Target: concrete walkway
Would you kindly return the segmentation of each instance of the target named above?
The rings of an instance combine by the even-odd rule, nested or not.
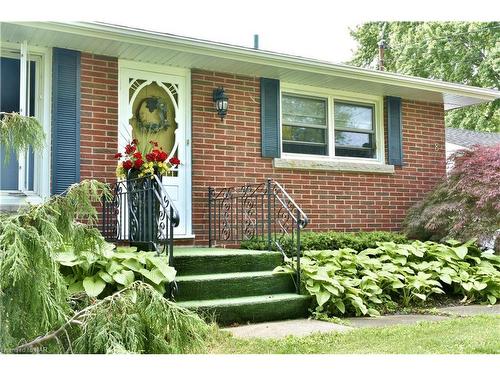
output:
[[[385,327],[389,326],[414,324],[425,321],[435,322],[445,320],[450,318],[450,316],[440,315],[427,315],[409,314],[407,315],[389,315],[378,317],[368,317],[348,318],[344,320],[347,325],[338,324],[309,319],[300,319],[244,325],[224,329],[239,338],[255,338],[272,339],[283,338],[290,335],[301,337],[316,333],[341,332],[347,332],[359,328],[364,328]],[[469,316],[489,314],[500,315],[500,304],[492,306],[476,305],[447,307],[437,309],[439,312],[459,316]]]

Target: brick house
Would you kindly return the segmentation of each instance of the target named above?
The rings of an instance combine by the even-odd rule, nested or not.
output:
[[[207,245],[207,190],[209,186],[231,186],[261,182],[270,177],[280,182],[309,216],[311,230],[398,230],[408,208],[420,199],[445,176],[445,110],[486,102],[500,97],[498,91],[352,67],[270,52],[97,23],[10,22],[1,24],[1,111],[16,111],[37,116],[45,127],[50,147],[38,155],[27,154],[1,167],[1,205],[5,210],[28,202],[35,203],[52,194],[60,193],[72,183],[91,178],[112,182],[116,179],[114,154],[122,149],[135,129],[133,120],[148,97],[161,96],[166,101],[168,126],[159,142],[182,162],[172,176],[163,178],[163,182],[180,213],[181,221],[174,234],[185,243]],[[227,114],[222,121],[214,108],[213,91],[222,86],[229,101]]]

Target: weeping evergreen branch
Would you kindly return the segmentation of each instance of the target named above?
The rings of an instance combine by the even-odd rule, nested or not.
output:
[[[0,112],[0,147],[5,150],[5,155],[4,162],[8,163],[10,159],[10,155],[12,150],[18,155],[20,153],[26,151],[30,147],[36,151],[40,151],[43,149],[45,141],[45,134],[43,130],[43,127],[35,117],[30,117],[21,115],[15,112],[10,113]]]
[[[208,339],[215,333],[215,326],[208,325],[199,317],[195,313],[180,307],[176,304],[167,300],[150,285],[137,281],[128,287],[110,296],[96,302],[76,313],[57,329],[28,343],[19,346],[12,351],[17,352],[36,351],[37,347],[56,341],[62,351],[82,353],[184,353],[188,352],[193,353],[199,352],[204,349]],[[77,338],[72,342],[72,336]]]
[[[59,270],[58,263],[54,261],[54,253],[74,247],[75,251],[98,251],[105,241],[97,230],[76,220],[92,225],[97,219],[97,212],[93,204],[100,201],[102,194],[110,194],[106,185],[94,180],[89,180],[71,186],[64,196],[54,196],[45,203],[27,207],[12,215],[4,215],[0,223],[0,351],[16,346],[20,340],[36,336],[63,323],[71,312],[66,284]]]

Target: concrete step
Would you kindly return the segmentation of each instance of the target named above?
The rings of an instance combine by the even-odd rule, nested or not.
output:
[[[198,300],[179,302],[180,306],[190,309],[207,316],[209,318],[213,317],[219,324],[224,325],[236,322],[256,322],[291,319],[306,317],[311,300],[310,296],[287,293],[283,294],[277,294],[231,298],[204,300]]]
[[[178,293],[176,297],[176,301],[198,300],[217,299],[275,294],[288,293],[295,293],[295,286],[291,274],[275,274],[271,271],[258,271],[256,272],[220,273],[199,275],[181,276],[176,278],[178,286]]]

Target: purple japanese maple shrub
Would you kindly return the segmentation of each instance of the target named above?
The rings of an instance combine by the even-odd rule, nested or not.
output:
[[[452,238],[457,240],[466,241],[472,238],[477,238],[480,245],[494,248],[500,252],[500,144],[492,146],[476,146],[468,150],[461,150],[451,155],[449,161],[453,167],[448,177],[419,203],[409,210],[404,225],[406,234],[411,238],[438,241]]]

